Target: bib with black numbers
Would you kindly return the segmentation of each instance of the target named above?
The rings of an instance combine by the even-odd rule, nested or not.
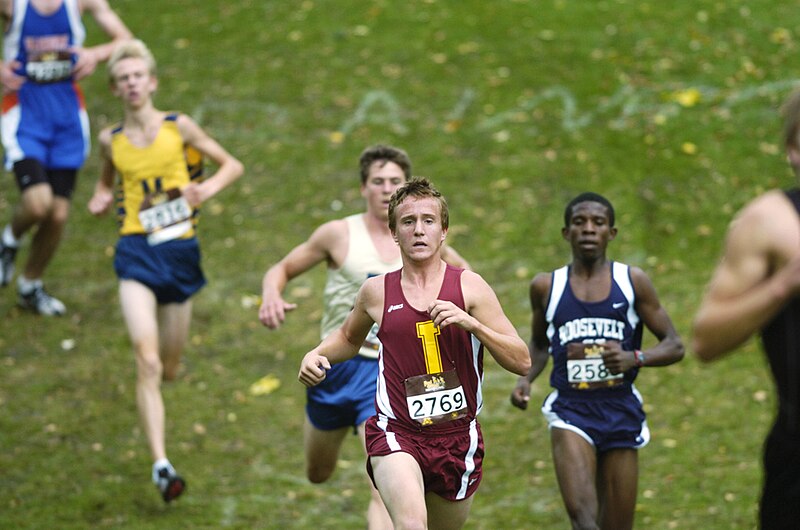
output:
[[[162,192],[149,193],[145,197],[138,214],[139,219],[147,235],[148,243],[152,246],[181,237],[193,228],[191,223],[192,209],[182,195],[180,189],[173,188]]]
[[[404,381],[406,393],[407,404],[410,417],[423,426],[427,426],[452,421],[466,416],[467,408],[466,396],[457,373],[453,370],[431,374],[425,374],[408,378]]]
[[[38,83],[49,83],[68,79],[72,74],[73,65],[71,52],[66,51],[50,51],[46,52],[30,53],[26,66],[26,76],[32,81]]]
[[[623,373],[613,374],[605,367],[602,356],[604,349],[603,343],[568,343],[567,348],[567,374],[568,382],[572,388],[583,390],[614,387],[622,383]]]

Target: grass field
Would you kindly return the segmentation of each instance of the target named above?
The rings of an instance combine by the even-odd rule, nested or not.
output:
[[[362,476],[363,458],[355,438],[345,445],[340,469],[329,483],[315,487],[304,479],[301,439],[304,392],[296,377],[300,357],[318,341],[323,267],[291,282],[286,294],[300,305],[279,332],[268,332],[256,319],[262,273],[322,222],[362,209],[355,161],[365,145],[380,142],[399,144],[411,153],[416,174],[430,176],[450,200],[452,226],[449,239],[496,290],[508,314],[526,341],[529,337],[528,281],[536,271],[554,269],[569,260],[569,247],[559,238],[564,203],[581,190],[600,191],[616,204],[619,232],[609,256],[646,269],[684,340],[732,214],[757,192],[794,183],[780,147],[779,104],[795,85],[800,28],[794,3],[757,0],[670,2],[615,0],[412,1],[402,2],[240,0],[236,2],[113,0],[112,4],[135,33],[152,47],[160,64],[159,108],[187,111],[247,165],[244,178],[205,206],[200,228],[208,286],[197,296],[191,342],[179,380],[165,387],[170,458],[189,481],[187,496],[166,507],[150,482],[150,459],[134,406],[134,359],[119,312],[112,257],[116,234],[113,219],[94,220],[85,208],[99,170],[96,151],[82,171],[67,234],[46,278],[48,287],[70,307],[68,317],[49,320],[18,311],[13,288],[0,291],[0,528],[243,528],[364,528],[367,488]],[[772,388],[758,344],[752,341],[725,362],[703,367],[691,356],[669,368],[646,370],[638,377],[654,439],[641,453],[637,527],[658,529],[754,529],[760,479],[760,447],[774,411]],[[487,451],[484,476],[467,529],[567,528],[552,468],[546,426],[536,406],[523,414],[507,402],[516,378],[487,361],[483,422]],[[83,83],[94,130],[120,118],[120,105],[109,95],[104,69]],[[0,180],[0,222],[5,223],[19,194],[10,175]],[[270,394],[252,395],[251,384],[270,374],[281,384]],[[533,402],[541,401],[549,389],[545,377],[535,383]]]

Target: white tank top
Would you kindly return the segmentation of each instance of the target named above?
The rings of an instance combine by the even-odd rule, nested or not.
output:
[[[346,256],[340,268],[336,269],[328,269],[328,276],[323,295],[324,309],[321,325],[321,338],[325,338],[342,324],[353,307],[358,290],[369,277],[376,276],[402,268],[402,260],[399,255],[396,260],[388,262],[382,260],[368,232],[362,214],[356,214],[345,218],[348,229],[348,247]],[[364,357],[377,358],[380,344],[376,336],[378,327],[374,325],[359,353]]]

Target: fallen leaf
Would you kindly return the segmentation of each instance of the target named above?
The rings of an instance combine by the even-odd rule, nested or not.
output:
[[[251,385],[249,391],[251,395],[266,395],[272,393],[280,387],[281,383],[279,379],[272,374],[268,374]]]

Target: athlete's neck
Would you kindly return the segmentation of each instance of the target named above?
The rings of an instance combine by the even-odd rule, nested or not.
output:
[[[155,108],[151,104],[135,109],[126,109],[125,118],[123,124],[123,129],[126,136],[136,145],[149,145],[154,139],[161,127],[166,113]]]
[[[588,260],[573,260],[571,267],[571,275],[587,279],[588,279],[599,274],[602,275],[606,274],[611,263],[604,257],[596,259]]]
[[[36,12],[43,16],[47,16],[51,15],[60,9],[61,5],[63,4],[63,0],[30,0],[30,5],[34,8]]]

